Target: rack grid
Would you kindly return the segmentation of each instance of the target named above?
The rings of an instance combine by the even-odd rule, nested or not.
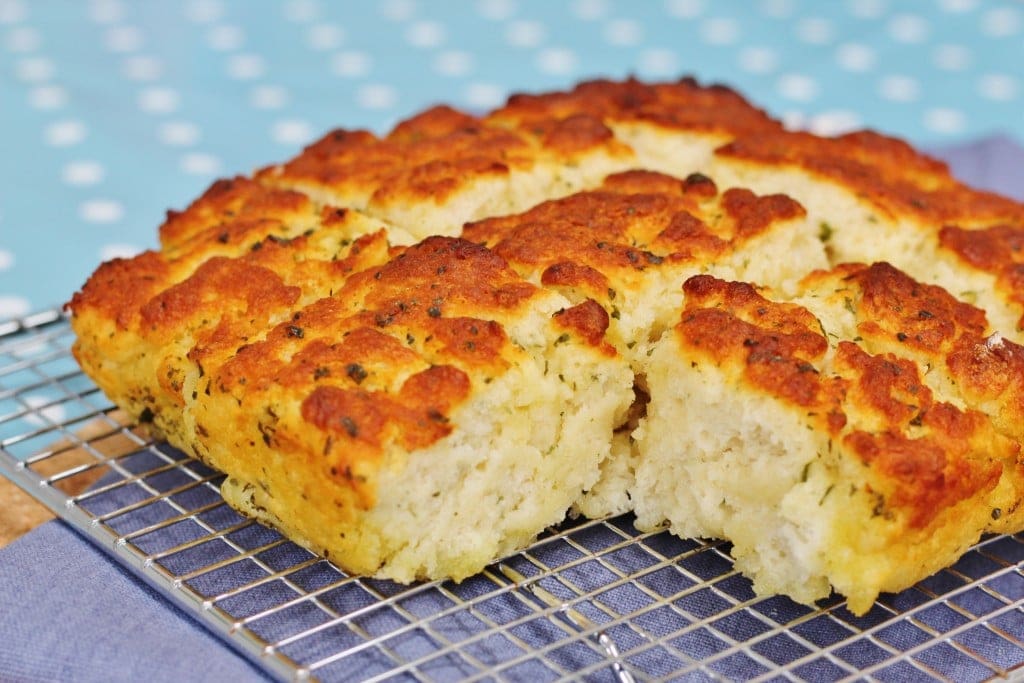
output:
[[[666,533],[638,533],[629,515],[605,520],[567,520],[521,552],[460,583],[439,582],[404,585],[346,575],[334,566],[227,507],[218,493],[222,475],[132,427],[77,366],[68,350],[73,336],[63,315],[56,309],[0,325],[0,471],[214,633],[277,678],[326,680],[545,680],[574,679],[632,681],[663,679],[823,681],[851,679],[968,681],[1024,677],[1024,535],[986,537],[953,565],[902,593],[882,596],[865,616],[855,617],[836,596],[811,609],[781,597],[758,598],[747,580],[734,571],[727,542],[679,539]]]

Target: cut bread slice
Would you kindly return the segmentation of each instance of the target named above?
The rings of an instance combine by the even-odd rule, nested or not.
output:
[[[107,392],[153,423],[168,441],[228,474],[221,493],[237,509],[275,527],[349,571],[400,580],[470,576],[495,559],[522,546],[558,520],[598,478],[602,461],[609,456],[612,428],[622,421],[632,399],[632,372],[603,337],[608,317],[593,301],[572,307],[562,296],[525,283],[495,254],[465,241],[436,237],[403,250],[382,263],[340,279],[334,292],[303,306],[312,291],[287,284],[265,269],[219,256],[203,263],[190,278],[127,305],[142,309],[123,326],[102,307],[109,282],[100,273],[71,304],[79,337],[75,356]],[[110,355],[109,331],[134,347],[115,358]],[[146,258],[119,265],[144,280]],[[149,310],[162,310],[161,325],[149,328]],[[292,242],[292,257],[302,254]]]
[[[888,352],[870,353],[833,318],[842,316],[843,303],[829,315],[823,305],[816,314],[797,304],[774,302],[749,285],[700,276],[687,280],[681,321],[654,346],[647,370],[650,399],[647,415],[635,433],[639,454],[633,499],[640,529],[667,527],[678,535],[724,538],[732,541],[737,568],[752,579],[759,594],[784,593],[806,604],[827,596],[832,588],[846,596],[852,612],[865,613],[880,592],[901,590],[952,562],[984,533],[1020,525],[1024,476],[1018,443],[998,433],[986,414],[945,401],[928,386],[922,375],[943,371]]]

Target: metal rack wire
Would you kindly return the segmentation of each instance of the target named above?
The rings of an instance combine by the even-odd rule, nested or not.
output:
[[[683,678],[765,680],[981,680],[1024,676],[1024,534],[986,538],[951,567],[899,594],[883,596],[868,614],[855,618],[838,598],[811,609],[782,598],[757,598],[748,581],[734,572],[727,544],[636,532],[629,516],[597,521],[572,520],[550,531],[528,549],[459,584],[440,582],[409,586],[353,577],[226,507],[218,492],[221,475],[164,444],[152,442],[131,427],[77,367],[69,353],[72,334],[59,312],[51,311],[0,326],[0,474],[8,477],[214,632],[277,678],[325,680],[585,679],[623,681]]]

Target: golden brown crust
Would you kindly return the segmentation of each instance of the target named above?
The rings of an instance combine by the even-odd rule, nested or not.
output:
[[[851,341],[840,341],[829,359],[829,344],[816,317],[801,306],[768,300],[746,283],[727,282],[708,276],[696,276],[685,282],[686,305],[675,331],[684,363],[712,362],[726,373],[738,373],[747,385],[777,401],[793,405],[869,468],[865,480],[868,492],[879,495],[880,513],[904,520],[910,529],[925,529],[944,509],[991,492],[1003,473],[1003,454],[1012,444],[997,441],[986,415],[938,401],[922,380],[916,362],[890,354],[870,354]]]
[[[531,174],[561,173],[593,154],[616,160],[620,169],[633,157],[633,150],[617,138],[612,128],[618,123],[637,123],[713,136],[718,143],[748,132],[781,130],[780,124],[724,86],[702,86],[690,78],[674,83],[648,85],[632,80],[622,82],[596,81],[585,83],[568,93],[512,96],[507,105],[479,118],[445,106],[436,106],[399,124],[383,138],[364,131],[333,130],[286,164],[269,167],[256,174],[256,181],[274,187],[296,188],[331,198],[332,202],[386,216],[397,207],[426,203],[440,207],[451,204],[491,180],[506,184],[516,171]],[[514,190],[490,188],[482,203],[511,201],[515,207]],[[444,226],[449,234],[457,232],[458,224]]]
[[[196,244],[244,242],[253,234],[265,235],[269,230],[288,222],[303,214],[308,214],[316,210],[306,195],[286,190],[267,189],[247,178],[237,177],[215,181],[207,191],[182,212],[168,211],[166,221],[159,228],[161,245],[166,256],[174,256]]]
[[[775,224],[804,216],[802,206],[782,195],[759,197],[746,190],[732,188],[719,196],[713,182],[699,174],[683,179],[648,171],[629,171],[608,176],[600,189],[545,202],[521,214],[491,218],[467,224],[463,231],[464,238],[485,244],[526,275],[540,274],[542,284],[580,287],[590,297],[611,308],[616,292],[634,290],[647,269],[674,268],[679,264],[709,263],[737,249],[740,245],[772,228]]]
[[[340,201],[361,207],[423,202],[442,205],[473,184],[489,177],[507,179],[512,169],[529,170],[539,163],[564,162],[591,151],[602,149],[613,155],[629,156],[629,150],[614,138],[611,130],[600,120],[583,112],[534,122],[520,129],[505,128],[447,107],[436,107],[397,125],[391,133],[382,139],[362,131],[333,131],[308,147],[296,158],[282,165],[264,169],[256,177],[264,184],[324,189]]]
[[[837,407],[844,390],[843,382],[823,382],[818,368],[828,348],[828,344],[815,317],[799,306],[770,301],[759,294],[754,287],[746,283],[728,282],[704,275],[689,278],[683,286],[686,297],[682,318],[675,329],[683,348],[699,357],[706,357],[718,366],[737,364],[751,383],[763,391],[825,417],[824,426],[833,433],[844,425],[845,419]]]
[[[119,329],[124,330],[136,325],[143,305],[165,286],[169,268],[159,252],[147,251],[130,259],[116,258],[101,264],[79,291],[75,293],[68,305],[71,311],[80,312],[88,308],[101,318],[114,321]]]
[[[857,334],[869,349],[900,353],[929,368],[941,368],[953,381],[959,396],[966,404],[990,414],[1000,432],[1018,441],[1024,440],[1024,365],[1024,347],[991,332],[984,311],[957,299],[944,289],[917,281],[887,263],[846,264],[830,271],[810,274],[804,281],[807,288],[825,298],[831,298],[854,316]]]
[[[908,438],[891,432],[873,433],[854,431],[844,437],[843,443],[873,470],[871,493],[880,493],[883,507],[879,509],[880,514],[900,514],[905,516],[909,528],[915,530],[925,529],[939,514],[963,501],[976,499],[994,488],[1003,470],[998,460],[984,460],[978,457],[976,447],[970,440],[951,435],[939,426],[928,437]],[[953,430],[960,431],[964,413],[955,413]],[[942,410],[931,411],[932,415],[951,412],[951,406],[944,405]],[[975,433],[967,431],[963,436],[970,437]]]
[[[1020,310],[1024,310],[1024,218],[1017,224],[1003,224],[971,230],[955,226],[944,226],[939,232],[939,244],[954,253],[964,263],[995,276],[997,288],[1002,292],[1004,299],[1012,303]],[[1017,321],[1017,330],[1024,330],[1024,313]]]
[[[487,120],[525,127],[540,121],[568,118],[575,115],[586,114],[605,121],[617,122],[634,121],[654,124],[669,129],[720,133],[730,137],[746,132],[781,129],[781,125],[730,88],[720,85],[702,85],[692,78],[685,78],[673,83],[647,84],[632,78],[624,81],[596,80],[581,83],[571,91],[541,94],[517,94],[510,97],[506,105],[493,112]]]
[[[969,188],[954,179],[945,164],[920,153],[903,141],[868,131],[862,131],[831,138],[816,136],[808,133],[775,131],[739,137],[714,152],[720,157],[779,168],[794,167],[841,185],[891,218],[911,217],[934,229],[949,223],[976,226],[1024,218],[1024,206],[1002,196]]]
[[[616,353],[615,348],[603,341],[609,325],[609,316],[603,307],[591,298],[581,303],[556,313],[553,318],[557,326],[577,334],[591,346],[600,347],[606,355],[614,357]]]

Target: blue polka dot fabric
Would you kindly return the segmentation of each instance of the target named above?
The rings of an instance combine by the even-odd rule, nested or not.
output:
[[[932,148],[999,133],[1024,141],[1024,2],[1017,0],[660,0],[651,2],[496,0],[429,2],[417,0],[341,3],[312,0],[198,0],[134,3],[123,0],[0,0],[0,321],[63,303],[100,261],[156,246],[156,228],[167,208],[182,208],[215,179],[286,159],[327,129],[365,127],[379,132],[429,104],[444,102],[476,112],[497,105],[512,91],[562,89],[583,78],[636,75],[645,79],[673,79],[685,74],[732,85],[790,125],[829,134],[869,126]]]

